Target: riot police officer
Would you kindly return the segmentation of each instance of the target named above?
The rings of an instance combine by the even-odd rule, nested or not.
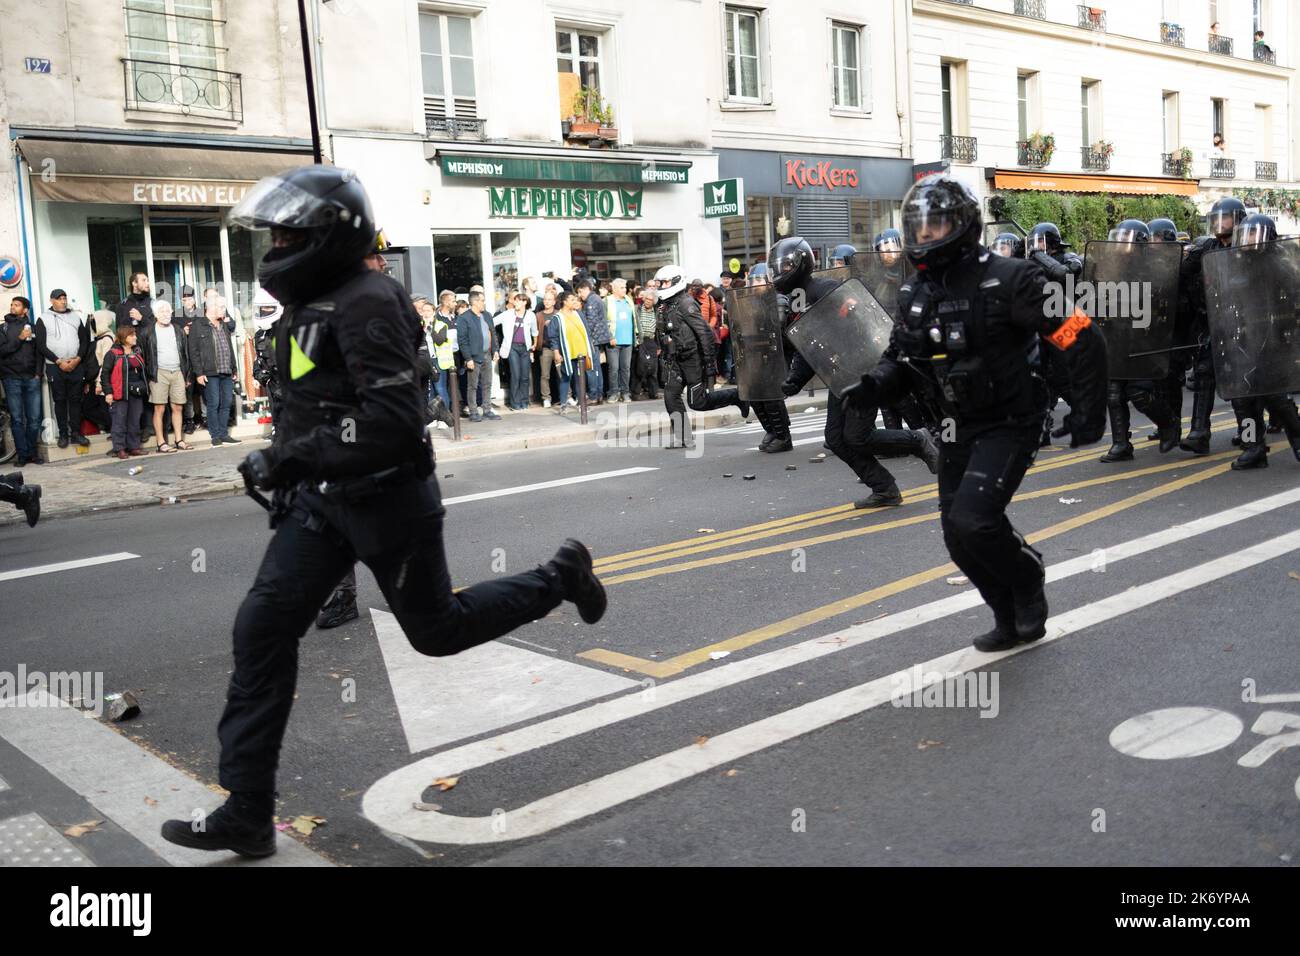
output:
[[[409,641],[419,653],[444,657],[484,643],[546,615],[564,600],[574,601],[582,619],[592,624],[603,615],[607,600],[586,547],[570,538],[544,566],[453,592],[442,539],[444,516],[427,435],[415,360],[417,317],[400,283],[362,265],[377,235],[370,202],[354,172],[330,166],[305,166],[259,181],[230,213],[231,221],[250,229],[271,229],[271,248],[258,266],[258,280],[286,309],[277,331],[277,366],[283,373],[282,417],[273,446],[251,453],[240,467],[251,494],[273,491],[271,542],[234,625],[234,666],[218,731],[221,744],[220,781],[231,797],[198,827],[187,820],[167,820],[161,834],[173,843],[205,850],[229,849],[246,856],[267,856],[275,851],[273,816],[278,755],[294,698],[298,644],[322,601],[356,559],[368,565]]]
[[[1168,242],[1175,243],[1179,241],[1177,226],[1173,221],[1167,218],[1156,218],[1147,223],[1148,228],[1152,242]]]
[[[1194,345],[1195,349],[1181,350],[1192,370],[1192,390],[1193,402],[1190,429],[1180,443],[1180,449],[1204,456],[1210,451],[1210,419],[1215,399],[1214,368],[1206,314],[1205,292],[1202,277],[1202,260],[1205,255],[1230,246],[1235,229],[1246,219],[1245,205],[1238,198],[1229,196],[1215,201],[1208,215],[1209,236],[1195,240],[1184,257],[1180,273],[1180,314],[1185,309],[1189,320],[1183,324],[1181,340],[1174,342],[1175,346]]]
[[[989,248],[994,254],[1009,258],[1024,258],[1025,254],[1024,242],[1019,236],[1012,232],[1004,232],[997,235]]]
[[[668,448],[695,448],[686,405],[697,412],[734,405],[748,418],[749,405],[740,400],[737,387],[712,388],[716,373],[716,352],[713,331],[702,318],[699,304],[687,290],[687,281],[680,266],[668,264],[657,271],[655,278],[657,285],[656,322],[657,336],[665,363],[664,402],[672,423],[673,438]],[[686,404],[682,398],[683,388],[686,392]]]
[[[1151,380],[1123,380],[1111,379],[1108,386],[1107,403],[1112,435],[1112,447],[1098,460],[1108,463],[1132,460],[1135,451],[1131,441],[1129,403],[1158,427],[1160,453],[1167,453],[1179,445],[1181,434],[1181,421],[1176,418],[1166,402],[1163,388]],[[1150,242],[1150,233],[1145,221],[1130,219],[1121,222],[1111,230],[1108,237],[1110,242],[1138,245]]]
[[[834,247],[830,253],[830,264],[832,268],[848,265],[857,251],[856,247],[849,243],[843,243]]]
[[[947,175],[932,175],[914,184],[902,202],[904,249],[919,272],[900,293],[900,315],[889,352],[845,398],[869,407],[917,384],[933,392],[949,417],[941,448],[938,483],[944,540],[953,559],[993,610],[996,627],[973,641],[979,651],[997,651],[1043,637],[1048,614],[1042,558],[1009,523],[1004,511],[1036,456],[1047,407],[1047,388],[1038,371],[1035,348],[1058,348],[1067,356],[1075,402],[1070,415],[1073,444],[1096,442],[1105,429],[1101,410],[1106,380],[1105,343],[1087,316],[1077,310],[1068,317],[1053,316],[1043,269],[1031,261],[996,257],[980,245],[980,202],[967,185]]]
[[[1048,280],[1066,287],[1080,278],[1083,270],[1083,260],[1064,242],[1058,226],[1054,222],[1044,221],[1033,226],[1025,240],[1025,256],[1042,268]],[[1069,404],[1073,404],[1069,389],[1069,376],[1061,355],[1054,349],[1045,349],[1042,354],[1044,371],[1049,388],[1049,416],[1045,423],[1042,442],[1045,447],[1052,438],[1060,438],[1068,435],[1068,428],[1065,424],[1053,430],[1053,414],[1058,403],[1062,398]]]
[[[1176,348],[1170,351],[1169,373],[1161,385],[1165,402],[1176,419],[1181,423],[1183,403],[1183,382],[1186,372],[1188,355],[1186,350]],[[1147,223],[1151,243],[1180,243],[1176,224],[1168,218],[1156,218]],[[1175,322],[1174,336],[1175,342],[1182,342],[1185,338],[1189,310],[1181,307],[1185,293],[1180,289],[1180,306]],[[1148,440],[1159,440],[1159,430],[1148,436]]]
[[[30,527],[35,527],[39,519],[42,490],[41,486],[25,484],[23,475],[20,471],[0,476],[0,501],[14,504],[17,509],[23,511]]]
[[[894,477],[878,460],[875,454],[913,454],[925,461],[933,474],[937,471],[938,449],[927,431],[876,429],[874,425],[878,410],[875,406],[857,408],[847,406],[832,392],[827,398],[825,445],[850,468],[872,491],[872,495],[855,503],[855,508],[861,509],[903,505],[903,499]],[[778,242],[769,253],[769,266],[777,290],[785,297],[792,326],[823,297],[840,284],[834,279],[813,274],[814,257],[810,245],[800,237],[789,237]],[[788,397],[797,394],[815,375],[813,368],[796,349],[783,390]]]
[[[905,280],[905,258],[903,253],[902,234],[898,229],[890,227],[880,232],[873,241],[873,250],[879,255],[884,271],[882,280],[871,287],[872,294],[891,317],[897,318],[898,292]],[[879,410],[885,430],[899,430],[906,426],[912,429],[937,427],[938,420],[933,411],[921,403],[914,392],[902,398],[896,405],[884,405]],[[888,453],[880,457],[894,457]]]
[[[281,391],[275,361],[274,329],[283,314],[283,308],[266,290],[259,287],[254,297],[254,354],[253,377],[268,394],[273,438],[281,396]]]

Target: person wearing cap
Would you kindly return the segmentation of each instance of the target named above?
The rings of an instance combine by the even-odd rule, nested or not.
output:
[[[36,321],[36,337],[41,356],[45,361],[45,376],[49,382],[51,402],[58,431],[58,448],[66,448],[71,441],[80,446],[89,446],[89,441],[81,432],[83,391],[85,383],[83,364],[92,349],[88,326],[82,314],[69,308],[66,290],[57,287],[50,293],[50,305]]]

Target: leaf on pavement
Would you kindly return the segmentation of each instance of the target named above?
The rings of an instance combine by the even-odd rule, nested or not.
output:
[[[315,829],[327,822],[325,818],[312,815],[300,815],[292,821],[291,828],[306,836],[310,836]]]
[[[148,806],[153,807],[157,806],[158,802],[157,800],[147,795],[144,797],[144,801]]]
[[[1293,571],[1289,573],[1289,577],[1296,580],[1300,580],[1300,573]]]
[[[412,803],[413,809],[418,811],[433,812],[439,811],[442,809],[440,805],[433,803],[429,803],[421,801],[416,801]]]
[[[918,743],[917,748],[919,750],[925,750],[932,747],[943,746],[942,741],[928,740],[924,740]]]
[[[725,772],[723,776],[729,777],[733,777],[739,774],[739,770],[733,768]]]
[[[93,832],[97,830],[103,822],[102,820],[91,820],[73,825],[64,830],[63,834],[68,837],[75,838],[80,837],[87,833]]]
[[[711,528],[699,528],[696,533],[715,533],[715,529]]]
[[[710,738],[706,735],[700,735],[695,739],[694,743],[698,746],[703,746],[707,743]]]
[[[965,576],[953,576],[946,579],[947,584],[956,586],[968,584],[969,582],[969,578]]]
[[[437,787],[444,792],[454,788],[458,783],[460,777],[447,777],[445,778],[438,778],[433,781],[431,785]]]

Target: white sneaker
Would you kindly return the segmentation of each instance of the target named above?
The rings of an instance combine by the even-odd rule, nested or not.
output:
[[[546,399],[543,403],[543,408],[549,408],[553,405],[550,399]]]
[[[574,398],[570,398],[567,403],[571,407],[577,407],[578,404]]]

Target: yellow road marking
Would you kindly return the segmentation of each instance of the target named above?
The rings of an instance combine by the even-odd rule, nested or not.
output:
[[[578,657],[660,678],[671,677],[708,660],[711,654],[720,651],[732,652],[761,643],[882,600],[954,573],[957,569],[951,562],[940,566],[916,573],[869,590],[682,654],[664,661],[654,661],[600,648],[582,652]],[[1206,469],[1055,524],[1028,536],[1030,543],[1036,543],[1078,528],[1224,473],[1230,469],[1230,462]],[[1237,457],[1241,452],[1233,451],[1170,464],[1081,483],[1080,487],[1194,464],[1214,462]],[[1038,497],[1069,490],[1071,485],[1061,489],[1046,489],[1026,497]],[[1272,446],[1279,449],[1283,442]]]

